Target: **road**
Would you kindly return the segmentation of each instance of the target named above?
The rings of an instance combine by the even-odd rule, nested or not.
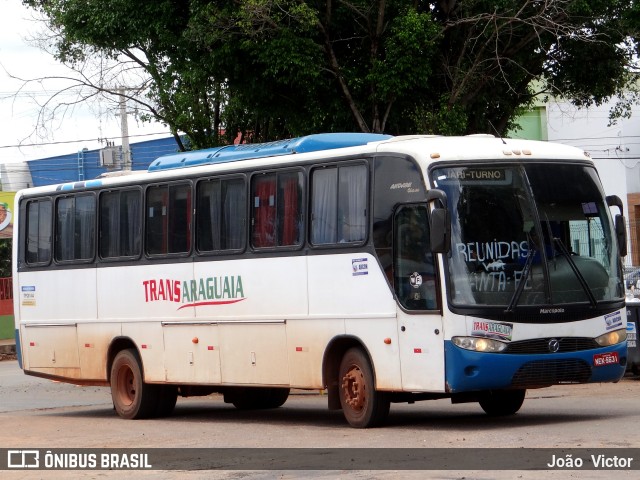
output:
[[[477,404],[453,405],[447,400],[392,405],[389,421],[384,428],[361,430],[348,427],[340,412],[326,410],[326,396],[317,393],[295,392],[282,408],[265,411],[239,411],[223,402],[220,396],[180,398],[173,417],[164,419],[129,421],[120,419],[113,412],[109,389],[98,387],[79,387],[23,375],[15,361],[2,361],[0,365],[0,403],[1,447],[6,448],[210,448],[380,448],[384,449],[467,448],[469,453],[482,448],[557,448],[559,456],[567,448],[640,448],[640,379],[627,378],[616,384],[572,385],[529,391],[520,413],[507,418],[493,419],[486,416]],[[609,478],[612,472],[592,471],[486,471],[482,470],[402,471],[393,470],[351,471],[342,469],[327,471],[181,471],[127,472],[127,476],[162,478],[351,478],[444,478],[449,479],[536,478]],[[2,472],[3,478],[69,478],[64,472],[41,471],[18,475],[13,472]],[[97,471],[75,472],[73,476],[82,475],[88,478],[121,477],[123,472]],[[638,471],[615,471],[616,478],[637,478]]]

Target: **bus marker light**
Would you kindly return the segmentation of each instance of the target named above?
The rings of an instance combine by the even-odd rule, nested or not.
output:
[[[36,346],[36,343],[32,341],[33,342],[31,342],[28,344],[32,347]]]
[[[430,156],[431,159],[435,159],[440,158],[440,154],[438,153],[431,153]]]
[[[391,338],[385,338],[384,341],[385,344],[390,345],[392,343]]]
[[[209,351],[213,351],[214,350],[214,346],[208,346],[207,348]]]
[[[418,353],[416,354],[422,353],[422,349],[420,348],[414,348],[414,353]]]
[[[199,343],[199,341],[198,337],[194,337],[192,340],[192,343],[197,344]]]
[[[145,344],[142,344],[141,347],[142,349],[146,349],[149,347]]]

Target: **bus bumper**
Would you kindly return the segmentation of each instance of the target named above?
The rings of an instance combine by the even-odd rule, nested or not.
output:
[[[483,353],[465,350],[456,346],[450,341],[445,341],[445,376],[447,388],[450,393],[495,389],[516,388],[539,388],[557,384],[580,383],[615,382],[624,377],[627,361],[627,342],[607,347],[575,352],[540,354],[513,354]],[[617,362],[598,366],[604,356],[609,361],[617,356]]]

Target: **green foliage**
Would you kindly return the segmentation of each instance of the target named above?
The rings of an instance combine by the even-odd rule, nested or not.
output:
[[[12,277],[12,240],[8,239],[0,240],[0,277]]]
[[[378,99],[383,101],[411,94],[414,89],[423,85],[428,85],[432,72],[432,61],[436,48],[436,42],[439,32],[439,28],[433,20],[430,14],[417,12],[411,8],[391,20],[388,30],[388,34],[384,40],[384,50],[383,55],[373,58],[370,73],[366,76],[367,82],[376,86],[375,93]]]
[[[616,94],[625,99],[611,115],[625,116],[636,96],[624,96],[635,78],[630,74],[638,47],[640,10],[636,2],[625,0],[549,0],[545,2],[514,0],[453,0],[433,2],[374,0],[184,0],[24,0],[25,4],[43,12],[57,35],[55,46],[59,60],[79,64],[97,53],[114,58],[134,59],[152,80],[147,96],[154,108],[151,114],[175,131],[186,132],[190,147],[201,148],[233,140],[237,134],[256,142],[322,131],[382,131],[394,134],[413,133],[455,134],[503,131],[513,127],[513,119],[533,99],[532,80],[542,87],[542,93],[564,96],[578,105],[601,104]],[[225,128],[226,139],[217,138],[218,128]]]

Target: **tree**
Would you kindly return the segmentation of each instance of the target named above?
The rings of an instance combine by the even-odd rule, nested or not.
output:
[[[0,239],[0,277],[12,277],[12,239]]]
[[[169,125],[179,142],[178,132],[186,132],[191,148],[209,147],[223,141],[216,136],[224,126],[229,141],[239,134],[256,142],[321,131],[364,131],[393,133],[456,133],[503,132],[513,127],[514,118],[539,94],[562,96],[581,106],[602,103],[617,95],[624,100],[612,114],[625,115],[634,96],[624,96],[635,82],[633,67],[638,48],[639,6],[626,0],[443,0],[428,2],[416,0],[242,0],[190,1],[154,0],[25,0],[26,4],[42,12],[55,36],[50,44],[59,60],[77,68],[85,67],[90,58],[108,58],[121,67],[120,74],[131,76],[134,66],[144,80],[130,97],[144,106],[147,115]],[[86,83],[108,92],[104,82],[92,79]]]

